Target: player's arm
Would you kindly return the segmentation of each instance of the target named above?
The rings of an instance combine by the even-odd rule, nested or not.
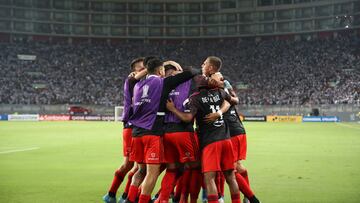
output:
[[[236,94],[236,93],[233,88],[229,81],[227,80],[225,80],[224,83],[224,87],[228,92],[231,98],[230,103],[233,105],[237,105],[239,103],[239,99]]]
[[[197,75],[199,75],[201,72],[201,70],[191,68],[190,70],[184,70],[183,72],[173,76],[170,76],[164,79],[164,88],[166,88],[171,91],[171,90],[176,88],[176,87],[182,83],[183,83]]]
[[[229,102],[233,105],[237,105],[239,102],[239,100],[232,86],[228,80],[224,80],[224,79],[221,73],[219,72],[218,72],[211,75],[211,80],[214,80],[218,82],[218,87],[222,88],[228,91],[228,92],[230,96]]]
[[[168,60],[170,61],[165,61],[163,64],[164,68],[166,65],[171,65],[176,68],[176,71],[182,72],[183,70],[180,64],[174,61]]]
[[[175,106],[175,105],[172,100],[167,100],[166,106],[169,111],[175,114],[178,118],[184,122],[187,122],[188,123],[192,121],[194,117],[192,113],[186,113],[178,110]]]
[[[133,90],[136,84],[139,80],[135,79],[135,77],[133,77],[129,76],[128,79],[128,87],[126,87],[128,92],[130,93],[130,99],[132,98],[133,94]],[[125,92],[125,89],[124,90]]]
[[[147,69],[144,69],[134,75],[134,77],[133,75],[134,79],[139,80],[146,76],[148,73]]]
[[[227,112],[228,110],[231,106],[231,104],[226,100],[225,99],[221,106],[220,110],[216,111],[218,112],[208,114],[205,116],[204,121],[210,123],[214,122],[219,118],[221,117],[223,113]]]
[[[233,105],[235,105],[239,104],[239,99],[236,95],[235,91],[234,90],[230,90],[232,91],[229,91],[231,97],[231,101],[229,102]],[[234,95],[236,96],[231,96]],[[234,93],[231,93],[232,92]]]
[[[218,88],[224,88],[224,80],[223,75],[219,72],[215,72],[217,73],[212,74],[209,79],[209,85],[210,87],[214,87],[214,86]]]

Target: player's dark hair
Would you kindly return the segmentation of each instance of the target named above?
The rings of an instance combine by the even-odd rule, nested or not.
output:
[[[156,58],[151,59],[147,62],[147,66],[146,66],[148,73],[150,73],[151,74],[155,72],[158,67],[163,65],[163,61],[162,61],[158,58],[154,57]]]
[[[135,58],[135,59],[131,61],[130,66],[132,71],[134,71],[135,65],[136,63],[144,61],[145,58],[143,57],[137,57],[139,58]]]
[[[174,66],[170,64],[168,64],[164,66],[165,70],[166,71],[171,69],[176,70],[178,69]]]
[[[220,71],[220,70],[222,66],[222,60],[218,57],[214,56],[210,56],[206,59],[208,59],[210,64],[214,66],[217,72]]]
[[[148,56],[144,58],[143,63],[146,68],[147,68],[147,65],[150,60],[157,58],[156,56]]]

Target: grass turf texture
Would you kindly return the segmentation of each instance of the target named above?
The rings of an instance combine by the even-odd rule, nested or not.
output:
[[[112,179],[114,171],[122,162],[121,134],[123,126],[119,123],[109,122],[0,122],[0,202],[32,202],[40,203],[59,202],[63,203],[76,202],[101,202],[101,198],[107,191]],[[245,123],[248,135],[248,160],[244,163],[248,168],[251,185],[254,190],[263,203],[296,202],[322,202],[326,203],[335,202],[360,202],[360,125],[348,123],[300,123],[296,124],[286,123]],[[39,148],[27,151],[9,152],[13,150],[21,150],[38,146]],[[230,197],[227,191],[225,201],[230,203]],[[119,190],[122,191],[125,186],[124,182]],[[161,185],[158,181],[155,191]]]

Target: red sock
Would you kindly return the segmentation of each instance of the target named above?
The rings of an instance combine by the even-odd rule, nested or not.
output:
[[[129,193],[129,189],[132,181],[132,178],[134,174],[134,172],[129,172],[128,174],[128,178],[124,192],[124,193],[128,194]]]
[[[218,203],[218,195],[217,194],[215,195],[209,195],[207,196],[208,200],[208,203]]]
[[[238,193],[236,194],[232,194],[231,197],[232,203],[241,203],[240,198],[240,194]]]
[[[165,174],[161,183],[161,191],[159,197],[159,203],[165,202],[167,203],[169,200],[170,195],[174,188],[176,180],[176,174],[177,170],[175,169],[168,169]]]
[[[151,196],[149,195],[141,194],[139,198],[139,199],[138,203],[149,203],[150,199],[151,201]]]
[[[246,181],[249,186],[250,186],[249,181],[247,170],[243,171],[245,172],[240,173],[240,174]]]
[[[124,178],[126,174],[123,174],[120,170],[116,170],[115,173],[111,186],[109,190],[109,192],[116,194],[117,191]]]
[[[139,190],[137,186],[133,185],[130,185],[129,191],[127,199],[132,202],[135,202],[136,198],[138,194],[138,190]]]
[[[186,194],[182,194],[180,199],[179,203],[188,203],[188,199],[189,193],[184,193]]]
[[[200,192],[202,184],[202,175],[200,170],[198,169],[195,169],[191,170],[191,182],[189,190],[190,194],[190,203],[196,203],[198,198],[198,196]]]
[[[139,187],[138,190],[137,197],[139,197],[140,196],[142,191],[142,187]]]
[[[176,187],[175,190],[174,199],[177,201],[179,201],[181,196],[181,193],[183,185],[183,178],[181,175],[177,181]]]
[[[188,170],[188,169],[184,171],[183,176],[183,185],[181,193],[181,200],[183,200],[179,202],[187,202],[188,197],[189,193],[189,186],[191,183],[191,170]]]
[[[244,195],[245,196],[249,199],[253,196],[254,196],[254,195],[253,191],[252,191],[244,178],[238,173],[236,173],[236,180],[238,184],[239,189]]]

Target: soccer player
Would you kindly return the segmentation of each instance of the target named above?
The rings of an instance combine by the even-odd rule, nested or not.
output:
[[[169,94],[172,90],[182,83],[190,79],[201,72],[200,71],[192,70],[185,71],[174,76],[163,78],[164,74],[163,62],[157,58],[153,58],[146,63],[146,67],[148,74],[145,79],[142,80],[137,83],[134,88],[133,106],[133,114],[128,121],[134,125],[132,133],[133,138],[132,143],[132,151],[130,156],[130,160],[135,161],[139,164],[139,169],[134,176],[126,202],[135,202],[137,192],[140,184],[142,181],[142,190],[139,199],[139,203],[148,203],[151,198],[150,196],[160,172],[160,165],[163,161],[163,150],[162,137],[164,133],[163,127],[166,105],[166,101]]]
[[[238,184],[240,190],[248,199],[249,197],[250,202],[258,202],[258,200],[252,191],[249,186],[248,181],[246,182],[247,174],[243,173],[244,172],[244,168],[241,164],[240,160],[244,158],[244,148],[246,153],[246,140],[245,145],[239,146],[239,139],[244,142],[243,135],[245,134],[245,130],[240,120],[237,115],[235,106],[233,105],[238,103],[238,99],[234,91],[230,88],[230,84],[225,83],[227,88],[230,93],[232,106],[230,110],[224,114],[225,121],[229,126],[230,131],[230,135],[232,135],[232,141],[235,145],[236,155],[235,159],[236,161],[236,169],[239,170],[236,174],[236,180]],[[213,79],[218,80],[223,80],[221,74],[218,74],[221,68],[222,64],[221,59],[215,56],[209,56],[204,62],[202,66],[202,70],[204,75],[208,76],[212,76]],[[246,178],[245,178],[239,174],[243,174]],[[219,116],[214,114],[212,115]],[[214,119],[209,118],[210,120]],[[234,116],[236,113],[236,117]],[[222,188],[221,186],[218,188]]]
[[[242,165],[241,160],[246,160],[246,151],[247,147],[246,138],[246,134],[245,129],[238,115],[235,105],[238,104],[239,100],[236,94],[231,85],[229,81],[224,81],[224,87],[225,91],[231,96],[233,102],[231,103],[233,104],[227,112],[223,115],[226,122],[229,126],[231,139],[233,146],[234,153],[235,157],[235,167],[237,172],[236,175],[236,179],[238,183],[240,191],[244,194],[245,198],[244,197],[244,202],[248,202],[250,198],[251,199],[256,198],[253,192],[250,187],[246,168]],[[218,81],[222,81],[223,78],[220,72],[212,73],[212,78]],[[219,69],[215,69],[208,72],[215,71],[219,71]],[[218,188],[222,188],[221,184]]]
[[[244,127],[239,117],[235,106],[233,104],[228,111],[224,115],[224,119],[229,125],[231,139],[235,156],[235,167],[237,172],[236,174],[236,178],[239,186],[245,195],[244,202],[248,202],[248,198],[252,198],[254,194],[250,188],[247,170],[244,166],[241,161],[246,159],[247,146],[246,137],[246,132]],[[227,81],[225,81],[225,91],[227,91],[229,95],[233,97],[238,101],[238,98],[230,83]]]
[[[132,125],[128,121],[128,120],[132,113],[132,106],[133,86],[129,85],[129,83],[132,79],[132,76],[125,79],[123,95],[124,93],[124,101],[123,106],[124,106],[122,118],[123,124],[123,155],[124,157],[122,165],[116,170],[112,183],[107,194],[103,197],[103,201],[107,203],[116,203],[116,194],[119,187],[124,179],[126,175],[134,166],[134,162],[129,161],[129,157],[131,150],[131,143]],[[132,73],[132,75],[136,74],[145,69],[143,62],[144,62],[144,58],[140,57],[133,60],[130,65]],[[129,173],[129,179],[131,180],[133,173]],[[122,199],[126,198],[126,193],[122,195]]]
[[[198,148],[195,136],[194,135],[193,122],[187,123],[183,122],[172,113],[168,111],[165,116],[165,133],[163,139],[165,156],[164,157],[167,164],[167,169],[161,184],[161,191],[158,200],[155,202],[167,203],[171,193],[173,191],[178,175],[178,167],[182,164],[196,161]],[[184,112],[189,111],[186,107],[188,99],[194,87],[192,80],[188,80],[178,86],[169,93],[169,98],[179,110]],[[165,67],[165,77],[173,76],[180,73],[177,69],[178,64],[172,61],[170,61]],[[190,169],[186,169],[187,173],[191,172]],[[197,196],[193,202],[196,202]],[[195,177],[195,171],[194,173],[194,179]]]
[[[234,169],[234,160],[228,128],[222,117],[214,122],[207,122],[207,115],[214,113],[215,114],[222,114],[220,107],[224,105],[229,108],[230,104],[223,99],[227,98],[230,102],[229,96],[221,89],[210,89],[204,88],[203,83],[200,81],[200,89],[190,97],[190,105],[191,113],[186,114],[178,110],[169,104],[167,108],[184,121],[188,122],[196,118],[196,123],[198,131],[197,133],[199,138],[200,147],[202,150],[201,155],[202,169],[208,194],[208,203],[218,203],[218,194],[215,182],[216,172],[221,171],[223,172],[230,189],[231,197],[233,203],[239,203],[240,201],[239,189],[235,180]]]

